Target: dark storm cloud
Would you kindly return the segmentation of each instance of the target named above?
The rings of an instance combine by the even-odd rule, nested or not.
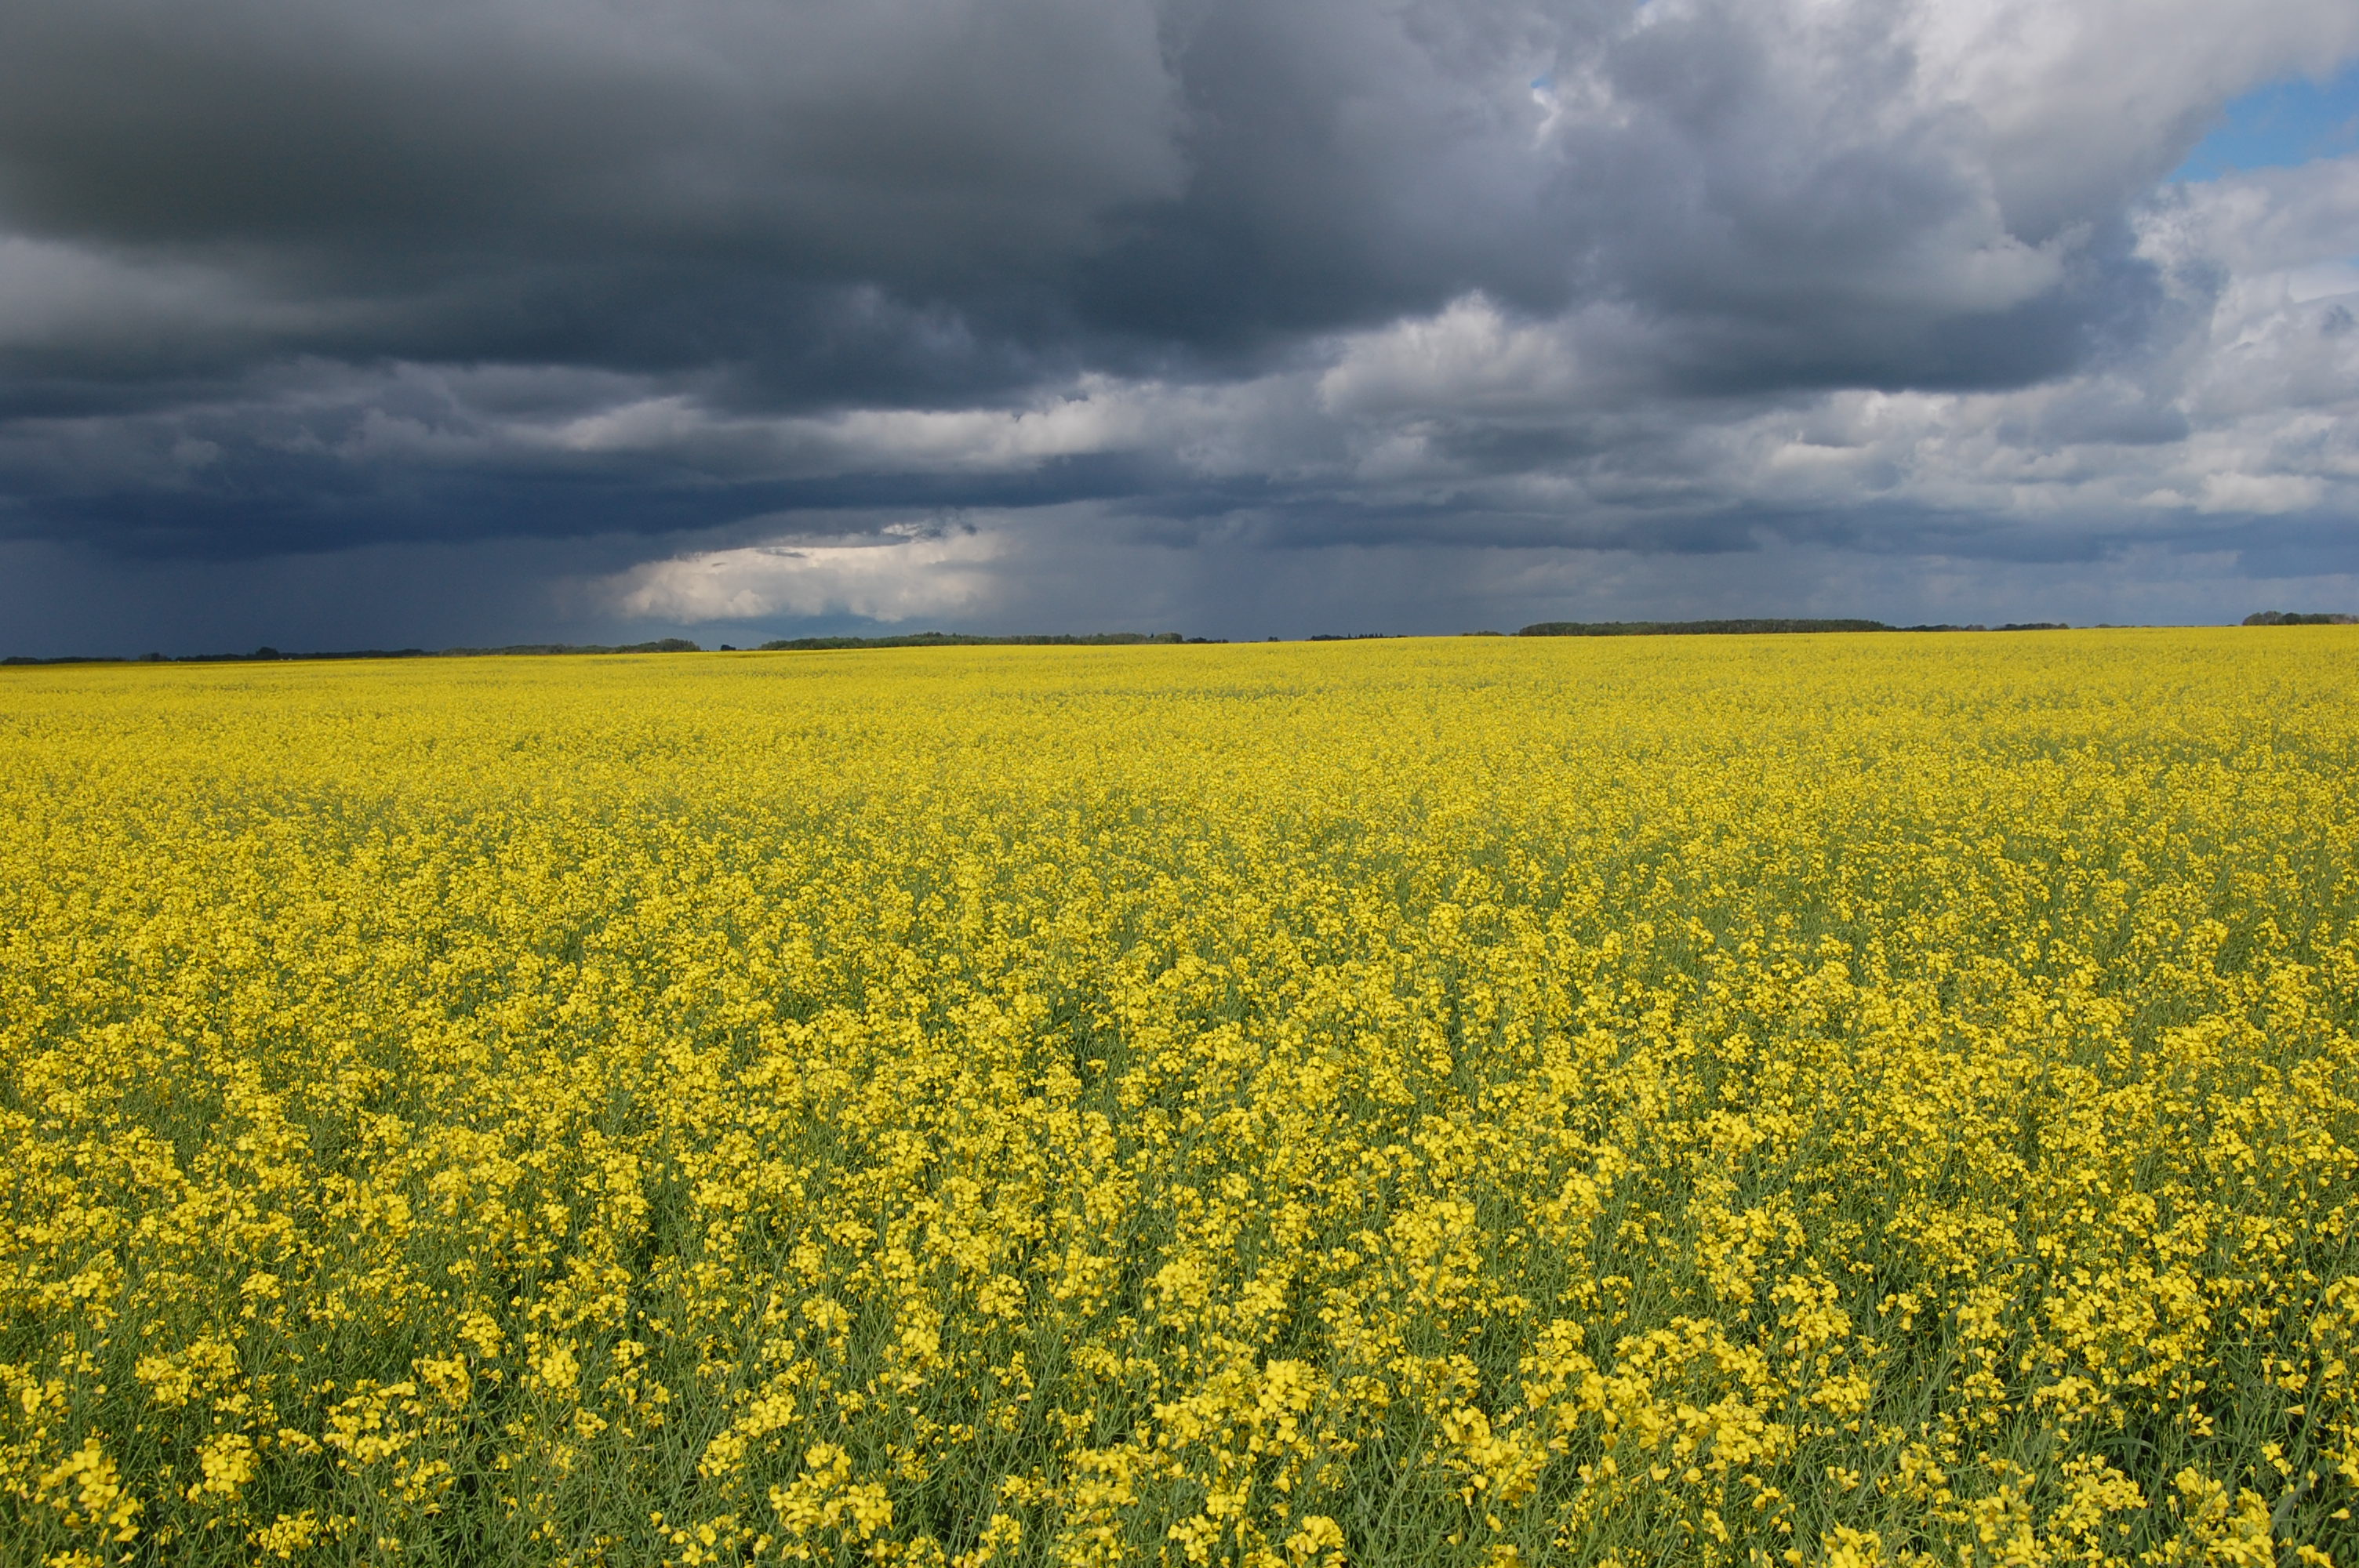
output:
[[[1708,553],[1800,546],[2086,556],[2137,514],[2156,539],[2225,518],[2330,514],[2343,461],[2268,413],[2347,398],[2350,352],[2322,281],[2264,320],[2242,280],[2322,266],[2347,227],[2353,183],[2292,173],[2193,197],[2155,193],[2222,101],[2250,82],[2359,47],[2359,22],[2340,0],[2278,0],[2230,16],[2210,0],[1958,0],[1929,6],[1875,0],[912,0],[853,6],[812,0],[439,0],[393,6],[346,0],[20,0],[0,12],[0,533],[141,557],[263,557],[386,542],[634,537],[705,550],[809,517],[848,537],[960,507],[1067,517],[1077,504],[1230,548],[1367,544]],[[864,584],[886,557],[810,557]]]
[[[381,7],[246,2],[205,9],[104,2],[16,7],[0,28],[0,211],[19,232],[168,269],[220,297],[178,313],[152,297],[138,332],[106,324],[10,356],[20,374],[146,377],[300,351],[429,361],[508,360],[728,372],[734,389],[785,406],[989,395],[1096,362],[1136,366],[1221,356],[1434,305],[1473,286],[1560,298],[1571,257],[1538,196],[1528,77],[1618,16],[1620,8],[1424,7],[1385,14],[1348,4],[1151,5],[1058,0],[867,7],[704,3],[654,14],[587,4]]]
[[[357,270],[356,282],[396,282],[467,260],[674,255],[773,255],[802,279],[922,281],[984,265],[1025,265],[1085,242],[1109,205],[1169,194],[1179,181],[1170,94],[1155,16],[1141,5],[1058,0],[844,6],[803,0],[645,8],[563,0],[390,6],[233,0],[198,11],[153,0],[12,6],[0,57],[0,135],[8,151],[4,188],[13,212],[42,232],[129,243],[266,246]]]
[[[576,363],[678,371],[721,367],[788,401],[955,395],[1071,366],[1039,319],[1061,312],[1040,281],[1102,241],[1111,212],[1175,194],[1184,175],[1156,16],[1144,6],[1047,0],[898,6],[703,4],[658,11],[584,4],[386,6],[250,1],[204,8],[103,3],[12,6],[0,25],[0,218],[23,235],[76,245],[146,321],[125,333],[119,315],[12,349],[3,364],[34,382],[236,371],[292,352],[432,362]]]
[[[1719,5],[1635,29],[1625,4],[1125,4],[1030,0],[878,6],[704,2],[658,12],[566,1],[391,7],[246,0],[209,7],[32,0],[0,24],[0,210],[19,232],[212,279],[225,297],[185,310],[179,330],[87,335],[87,369],[139,377],[210,360],[226,368],[292,351],[427,361],[571,362],[678,371],[721,367],[781,402],[932,400],[1024,386],[1082,364],[1180,363],[1433,309],[1471,289],[1539,312],[1585,293],[1626,296],[1687,330],[1744,384],[2015,381],[2055,368],[2129,265],[2110,236],[2076,274],[1988,305],[1942,272],[1961,248],[2027,243],[1976,220],[1991,200],[1967,115],[1919,110],[1911,57],[1871,8],[1839,27]],[[15,356],[35,376],[71,369],[72,340]],[[1576,90],[1613,105],[1588,116],[1557,100]]]

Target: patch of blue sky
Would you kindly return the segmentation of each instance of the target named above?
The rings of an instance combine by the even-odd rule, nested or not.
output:
[[[2319,158],[2359,152],[2359,63],[2322,81],[2299,78],[2263,88],[2230,103],[2215,128],[2200,143],[2169,178],[2180,182],[2208,180],[2236,171],[2298,166]]]

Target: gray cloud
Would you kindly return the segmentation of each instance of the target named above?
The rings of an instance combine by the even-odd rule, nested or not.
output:
[[[168,572],[193,559],[391,600],[398,572],[288,566],[302,553],[482,551],[477,617],[690,622],[734,604],[741,620],[1028,613],[1060,625],[1128,582],[1199,583],[1201,620],[1259,571],[1310,595],[1321,551],[1376,551],[1333,580],[1408,615],[1379,559],[1465,611],[1555,579],[1543,562],[1673,557],[1653,591],[1669,605],[1681,568],[1740,593],[1776,576],[1711,578],[1705,557],[1857,558],[1863,585],[1902,562],[2256,558],[2347,574],[2359,398],[2359,159],[2179,188],[2158,187],[2227,99],[2259,81],[2359,53],[2359,14],[2334,0],[2207,1],[1414,0],[922,0],[906,5],[690,0],[657,11],[576,0],[392,7],[293,0],[26,0],[0,16],[0,531],[37,579]],[[926,534],[953,514],[994,519],[970,534]]]

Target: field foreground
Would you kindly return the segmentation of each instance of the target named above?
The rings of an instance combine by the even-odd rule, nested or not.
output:
[[[1451,642],[8,671],[0,699],[0,1562],[1343,1564],[2359,1563],[2359,632],[2303,628],[2209,633]]]

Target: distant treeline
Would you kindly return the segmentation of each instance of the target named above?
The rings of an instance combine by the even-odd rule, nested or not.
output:
[[[667,638],[649,642],[623,645],[517,644],[496,647],[471,648],[462,647],[441,650],[436,656],[476,656],[646,654],[654,653],[690,653],[702,651],[698,643],[685,639]]]
[[[678,637],[619,645],[544,643],[425,650],[417,648],[286,652],[266,645],[250,653],[176,655],[150,653],[133,659],[109,655],[70,655],[42,658],[19,655],[0,658],[0,665],[36,665],[113,663],[224,663],[579,654],[604,654],[701,652],[699,643]]]
[[[1541,622],[1521,628],[1516,636],[1591,636],[1720,635],[1827,633],[2033,631],[2069,630],[2069,623],[2050,622],[2007,623],[1994,627],[1982,624],[1926,624],[1897,626],[1873,620],[1853,619],[1737,619],[1683,622]]]
[[[375,649],[287,653],[266,645],[251,653],[176,655],[150,653],[134,660],[114,655],[15,656],[0,658],[0,666],[135,663],[219,663],[506,656],[692,653],[703,651],[699,643],[679,637],[626,644],[527,643],[488,647]],[[2033,631],[2069,630],[2069,623],[2044,622],[1996,625],[1940,623],[1898,626],[1864,619],[1732,619],[1681,622],[1541,622],[1523,627],[1515,635],[1528,637],[1594,637],[1664,635],[1720,635],[1821,633]],[[971,646],[1104,646],[1200,644],[1227,640],[1181,636],[1180,633],[987,635],[930,632],[886,637],[821,636],[777,640],[760,644],[758,652],[818,651]],[[2246,616],[2245,626],[2359,624],[2359,616],[2343,613],[2299,613],[2271,611]],[[1395,634],[1362,633],[1347,636],[1321,633],[1308,640],[1317,642],[1385,639]],[[723,643],[720,652],[741,651]]]
[[[830,636],[788,639],[761,643],[759,651],[818,651],[949,646],[1103,646],[1203,643],[1208,639],[1184,638],[1178,632],[1159,633],[1115,633],[1091,634],[983,635],[932,632],[920,633],[875,637]]]
[[[1959,624],[1946,623],[1913,625],[1888,629],[1903,632],[1984,632],[1988,631],[2009,632],[2070,630],[2070,623],[2055,622],[2005,623],[1994,627],[1979,623]]]
[[[1888,631],[1897,629],[1873,620],[1736,619],[1685,622],[1542,622],[1522,627],[1516,636],[1597,636],[1745,634],[1807,633],[1850,633]]]
[[[419,648],[288,652],[266,645],[250,653],[168,656],[156,652],[133,659],[114,655],[12,656],[0,660],[0,665],[14,665],[149,663],[219,663],[504,656],[694,653],[703,651],[699,643],[679,637],[620,645],[542,643],[426,650]],[[1203,643],[1225,639],[1185,638],[1179,633],[1125,633],[989,636],[937,632],[879,637],[814,637],[781,640],[762,644],[760,651],[811,651],[919,647],[1026,645],[1074,646]],[[723,643],[719,651],[741,652]]]

